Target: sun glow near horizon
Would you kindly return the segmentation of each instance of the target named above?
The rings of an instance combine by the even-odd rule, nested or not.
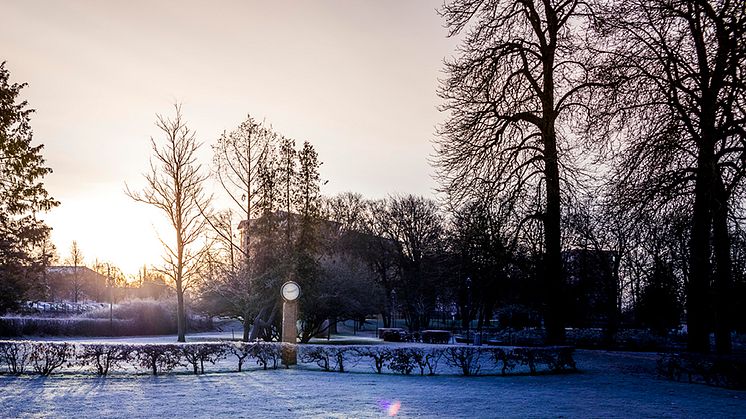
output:
[[[128,277],[134,277],[144,267],[161,266],[164,249],[158,237],[168,235],[168,224],[163,216],[152,208],[135,203],[121,191],[96,193],[93,198],[83,197],[62,201],[61,205],[42,217],[52,229],[51,238],[55,245],[60,264],[66,264],[72,242],[76,241],[84,257],[84,265],[91,267],[97,261],[103,263],[111,263],[116,266]]]

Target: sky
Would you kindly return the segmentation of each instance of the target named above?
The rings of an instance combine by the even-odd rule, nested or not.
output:
[[[54,172],[44,180],[48,192],[62,204],[42,217],[53,228],[52,239],[63,263],[75,239],[89,265],[96,260],[112,262],[131,276],[143,265],[158,264],[163,250],[158,237],[170,238],[163,214],[124,195],[125,182],[133,191],[144,187],[143,173],[148,170],[151,138],[159,139],[155,114],[173,115],[173,103],[181,103],[183,114],[203,145],[199,157],[205,171],[210,169],[211,147],[223,131],[232,130],[249,115],[272,124],[276,131],[299,142],[308,141],[315,146],[323,163],[320,175],[329,182],[321,189],[326,196],[350,190],[371,198],[408,193],[433,196],[436,185],[430,161],[437,124],[444,122],[436,92],[444,58],[454,56],[458,41],[449,38],[436,11],[443,0],[327,1],[74,1],[0,0],[4,17],[0,30],[0,61],[5,61],[13,82],[28,82],[21,95],[36,112],[32,117],[35,144],[44,144],[43,155]]]

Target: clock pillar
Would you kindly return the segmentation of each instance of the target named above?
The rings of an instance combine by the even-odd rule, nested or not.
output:
[[[297,332],[298,304],[299,288],[297,284],[291,281],[283,285],[281,292],[283,299],[282,330],[281,336],[283,344],[282,347],[282,363],[287,367],[297,364]]]
[[[297,350],[296,346],[297,340],[297,322],[298,304],[297,299],[293,301],[283,301],[283,307],[282,330],[282,342],[292,344],[290,345],[282,345],[282,361],[284,365],[288,366],[297,364]]]

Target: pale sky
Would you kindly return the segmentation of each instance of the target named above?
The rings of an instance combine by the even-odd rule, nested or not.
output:
[[[448,38],[436,10],[443,0],[377,1],[76,1],[0,0],[4,23],[0,27],[0,59],[11,73],[11,82],[28,82],[22,94],[36,112],[32,117],[35,144],[44,143],[43,155],[54,172],[45,179],[46,188],[62,205],[43,217],[53,229],[52,238],[62,259],[68,255],[72,240],[77,240],[88,264],[97,259],[112,262],[131,275],[142,265],[158,264],[162,250],[156,231],[170,238],[162,213],[130,200],[123,192],[125,181],[135,190],[141,188],[151,152],[148,138],[159,134],[154,124],[156,113],[171,115],[174,101],[182,102],[184,116],[204,144],[201,157],[204,168],[210,168],[211,146],[224,130],[233,130],[248,114],[271,123],[275,130],[300,142],[308,140],[315,146],[323,163],[321,174],[329,182],[321,191],[327,195],[351,190],[376,199],[394,193],[411,193],[432,196],[435,185],[429,161],[436,126],[443,121],[436,92],[444,58],[455,54],[456,41]]]

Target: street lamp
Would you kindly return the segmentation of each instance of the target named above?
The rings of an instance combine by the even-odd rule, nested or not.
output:
[[[113,336],[113,285],[111,277],[110,269],[110,265],[111,264],[107,263],[107,283],[109,286],[110,308],[110,330]]]
[[[466,341],[467,345],[469,344],[470,324],[471,293],[470,289],[471,283],[471,278],[467,277],[465,282],[466,284],[467,295],[466,314],[465,313],[466,319]]]
[[[391,308],[390,323],[391,321],[390,327],[394,328],[395,327],[396,327],[395,321],[396,323],[396,290],[392,290],[391,293]]]

